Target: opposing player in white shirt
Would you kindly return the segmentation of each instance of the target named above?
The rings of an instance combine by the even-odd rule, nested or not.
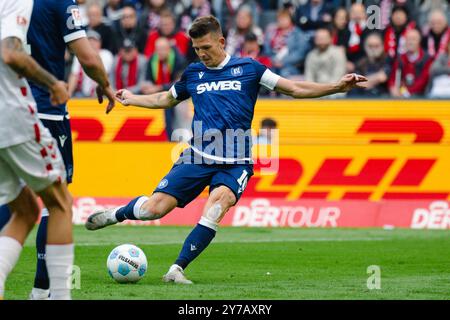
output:
[[[69,279],[71,275],[74,256],[72,232],[72,221],[71,196],[64,182],[66,178],[65,168],[56,142],[38,118],[36,105],[25,77],[49,89],[52,103],[56,105],[67,101],[68,95],[65,83],[58,80],[39,65],[25,52],[27,35],[33,4],[33,0],[1,0],[0,5],[0,102],[0,176],[0,204],[8,204],[13,214],[11,219],[0,235],[0,300],[4,296],[6,278],[17,262],[25,240],[35,224],[39,213],[39,208],[35,194],[39,195],[50,212],[48,224],[47,253],[47,265],[50,281],[50,289],[53,299],[70,299]]]

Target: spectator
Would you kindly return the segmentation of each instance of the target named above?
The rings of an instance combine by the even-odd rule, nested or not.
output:
[[[141,85],[145,81],[146,67],[146,58],[141,54],[139,54],[137,47],[133,40],[128,38],[124,39],[118,55],[114,58],[114,64],[111,77],[112,87],[116,90],[127,89],[136,94],[140,93]]]
[[[101,37],[102,41],[102,48],[108,50],[114,54],[116,54],[116,48],[113,41],[111,37],[112,29],[102,21],[103,17],[101,8],[98,4],[94,3],[89,6],[87,12],[89,20],[89,29],[93,30],[99,33]]]
[[[365,85],[366,89],[360,89],[358,88],[349,92],[349,96],[364,96],[374,98],[381,97],[388,94],[387,86],[387,82],[390,71],[390,67],[387,62],[387,58],[383,46],[383,41],[382,36],[378,33],[371,33],[365,38],[364,48],[366,55],[357,62],[355,68],[355,72],[359,74],[363,74],[368,80]]]
[[[385,30],[384,37],[384,41],[385,51],[389,57],[394,61],[399,54],[405,53],[405,35],[409,30],[414,29],[416,25],[414,21],[409,21],[409,17],[408,12],[405,7],[399,6],[392,9],[391,23]]]
[[[226,39],[227,40],[225,49],[228,54],[238,56],[242,50],[243,43],[247,34],[251,33],[255,34],[258,40],[258,45],[263,45],[264,41],[264,36],[262,30],[258,26],[254,24],[251,9],[249,6],[242,6],[238,11],[236,16],[235,25],[229,32]]]
[[[83,27],[84,27],[88,26],[89,22],[89,20],[87,12],[87,7],[86,0],[77,0],[77,2],[81,19],[81,23]]]
[[[142,85],[141,90],[143,94],[151,94],[162,91],[168,91],[174,82],[180,75],[185,66],[185,59],[178,52],[176,48],[171,47],[169,39],[160,36],[155,43],[155,51],[148,61],[146,73],[146,83]],[[175,119],[175,108],[164,109],[166,133],[169,141],[171,140]]]
[[[437,57],[440,54],[446,52],[446,46],[450,38],[450,28],[448,24],[447,18],[444,12],[440,10],[434,10],[429,15],[429,30],[426,31],[422,41],[422,48],[433,58]]]
[[[228,29],[229,31],[233,26],[235,17],[240,9],[245,6],[250,8],[250,11],[252,15],[252,20],[257,26],[259,22],[259,16],[261,12],[261,8],[258,1],[254,0],[214,0],[212,2],[213,8],[222,26],[223,31],[225,32],[225,37]]]
[[[189,29],[193,21],[198,17],[210,15],[215,15],[214,11],[209,0],[192,0],[191,5],[184,11],[180,17],[179,26],[180,26],[180,30],[186,33]]]
[[[258,41],[257,36],[252,33],[250,33],[246,35],[241,53],[240,54],[241,57],[249,57],[259,62],[269,68],[272,68],[272,62],[270,58],[270,57],[261,54],[261,47],[258,43]]]
[[[448,41],[447,44],[446,52],[441,53],[435,60],[431,67],[430,72],[430,88],[429,92],[428,97],[433,98],[445,98],[450,99],[450,41]]]
[[[144,52],[145,56],[149,58],[154,52],[156,40],[161,37],[165,37],[168,38],[172,46],[176,47],[181,54],[186,58],[189,48],[190,44],[190,40],[188,36],[183,32],[177,30],[175,17],[173,15],[170,11],[162,11],[160,17],[160,25],[158,29],[153,31],[149,33],[146,43]]]
[[[276,144],[278,135],[277,130],[277,124],[275,120],[271,118],[264,118],[261,122],[261,124],[258,135],[255,142],[257,144],[271,144],[275,142]]]
[[[68,90],[70,96],[85,97],[95,97],[96,93],[97,83],[87,76],[77,58],[74,56],[70,74],[68,80]],[[101,59],[105,68],[106,73],[108,74],[111,72],[113,63],[113,56],[111,52],[105,49],[102,49],[102,40],[101,35],[97,32],[93,30],[89,30],[87,33],[88,40],[92,47],[98,52]]]
[[[342,8],[337,9],[333,16],[332,29],[332,44],[343,47],[344,49],[346,48],[350,38],[350,31],[348,27],[348,14],[346,9],[341,7]]]
[[[295,22],[302,30],[315,32],[316,29],[327,27],[331,24],[332,20],[333,6],[329,3],[324,0],[308,0],[307,3],[298,7],[295,12]]]
[[[141,16],[139,23],[139,25],[146,29],[149,33],[157,29],[160,23],[160,16],[162,12],[168,9],[167,5],[165,0],[146,0],[145,4],[146,4]]]
[[[349,40],[346,47],[346,53],[348,62],[347,65],[347,72],[353,72],[355,68],[355,63],[364,56],[364,52],[363,45],[365,38],[370,30],[366,28],[366,23],[367,17],[364,5],[360,3],[355,3],[351,6],[350,13],[350,20],[348,26],[350,34]]]
[[[305,79],[308,81],[312,81],[322,83],[336,82],[345,74],[346,58],[344,50],[336,46],[332,45],[331,38],[331,32],[327,29],[317,29],[314,40],[315,44],[315,48],[307,56],[305,64]]]
[[[182,71],[185,66],[186,62],[182,55],[181,56],[177,49],[171,46],[170,40],[164,37],[159,37],[155,43],[155,51],[148,61],[146,72],[146,78],[147,82],[143,85],[141,90],[143,94],[152,94],[156,92],[165,91],[169,90],[172,84],[180,75],[180,71]]]
[[[107,1],[103,9],[103,15],[106,19],[108,24],[112,24],[120,20],[120,19],[122,15],[122,0],[107,0]]]
[[[429,78],[429,71],[432,61],[432,60],[424,50],[420,47],[421,38],[420,32],[416,29],[410,29],[405,36],[405,41],[406,53],[402,54],[395,62],[389,80],[389,88],[390,92],[393,97],[401,97],[420,96],[424,94]]]
[[[125,39],[131,39],[136,45],[140,54],[144,51],[147,34],[143,28],[138,27],[138,22],[136,9],[131,5],[125,5],[122,10],[122,16],[120,22],[116,23],[116,26],[114,34],[116,50],[115,49],[116,53],[120,47],[123,43]]]
[[[268,25],[265,35],[265,51],[270,57],[276,72],[277,73],[284,77],[291,77],[291,76],[300,74],[299,66],[303,63],[307,53],[309,50],[309,43],[304,32],[294,25],[290,11],[286,9],[281,9],[277,15],[277,22],[273,24]]]

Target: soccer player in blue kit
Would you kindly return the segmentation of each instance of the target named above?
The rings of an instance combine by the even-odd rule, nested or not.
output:
[[[186,239],[178,257],[167,273],[163,277],[163,281],[185,284],[192,284],[184,275],[184,270],[209,244],[215,236],[219,224],[225,214],[240,198],[249,178],[253,175],[250,128],[259,89],[261,85],[271,90],[297,98],[313,98],[347,91],[356,87],[361,87],[366,78],[355,74],[346,74],[338,83],[328,84],[288,80],[273,73],[266,67],[252,59],[231,57],[224,50],[225,42],[219,22],[212,16],[196,18],[189,31],[193,46],[201,62],[190,64],[169,91],[148,95],[135,95],[126,90],[119,90],[116,94],[116,99],[126,106],[130,105],[152,109],[169,108],[191,97],[194,106],[193,133],[189,148],[185,150],[167,175],[163,178],[150,197],[142,196],[137,197],[124,206],[96,212],[91,215],[85,225],[88,230],[96,230],[128,219],[137,220],[149,220],[160,219],[176,207],[184,207],[199,195],[209,185],[209,195],[200,220]]]
[[[75,0],[34,0],[34,4],[27,39],[31,52],[32,57],[46,70],[60,80],[64,80],[65,62],[64,56],[67,46],[77,57],[87,74],[98,83],[97,93],[100,104],[104,93],[109,99],[107,113],[114,107],[114,94],[110,86],[108,77],[99,56],[89,43],[86,37],[86,33],[82,25],[82,18]],[[66,169],[67,183],[72,183],[73,169],[72,142],[69,116],[65,103],[56,107],[51,104],[48,89],[34,82],[29,82],[33,97],[36,101],[39,119],[57,141]],[[44,209],[41,215],[41,221],[36,238],[37,256],[37,266],[34,286],[30,295],[30,299],[34,300],[49,299],[49,282],[45,259],[45,247],[47,236],[47,229],[48,211]],[[6,204],[0,208],[0,231],[8,221],[10,216],[9,208]]]

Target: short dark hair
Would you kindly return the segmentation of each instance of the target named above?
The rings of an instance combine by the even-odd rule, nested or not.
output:
[[[275,120],[271,118],[264,118],[261,122],[261,127],[276,128],[277,126],[277,124]]]
[[[209,16],[204,16],[196,18],[192,24],[190,28],[188,33],[191,38],[199,38],[204,36],[210,33],[215,33],[221,36],[223,35],[221,27],[219,22],[214,16],[208,15]]]

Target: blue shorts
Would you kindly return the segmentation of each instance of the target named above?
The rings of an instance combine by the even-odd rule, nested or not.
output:
[[[209,185],[209,193],[215,188],[222,185],[227,186],[234,194],[237,202],[241,196],[246,186],[248,181],[253,174],[253,164],[193,164],[179,163],[177,162],[168,173],[160,182],[154,191],[169,194],[176,198],[178,202],[177,207],[183,208],[193,200]]]
[[[71,183],[73,175],[73,161],[72,138],[70,120],[65,117],[64,116],[64,120],[52,120],[40,119],[43,124],[50,132],[53,137],[57,142],[58,147],[62,156],[66,170],[67,179],[67,183]]]

